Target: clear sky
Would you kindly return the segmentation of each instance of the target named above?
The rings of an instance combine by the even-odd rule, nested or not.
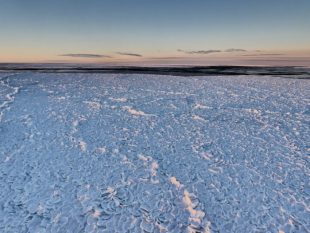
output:
[[[310,0],[304,0],[0,0],[0,62],[93,62],[114,63],[125,62],[148,63],[185,63],[224,62],[233,63],[237,61],[273,60],[292,60],[297,61],[310,58]]]

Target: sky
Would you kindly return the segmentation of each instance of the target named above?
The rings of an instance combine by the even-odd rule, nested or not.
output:
[[[70,62],[116,64],[253,64],[278,62],[282,64],[287,63],[295,65],[299,64],[310,63],[310,0],[171,0],[0,0],[0,62]]]

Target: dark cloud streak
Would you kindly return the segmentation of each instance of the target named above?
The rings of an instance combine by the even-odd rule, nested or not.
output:
[[[111,56],[96,54],[63,54],[58,56],[62,56],[67,57],[82,58],[111,58]]]
[[[126,56],[143,57],[142,56],[141,54],[133,53],[122,52],[118,52],[115,54]]]
[[[152,57],[147,59],[156,60],[167,60],[182,59],[186,59],[189,57],[184,56],[186,57]]]
[[[181,52],[188,54],[200,54],[202,55],[214,53],[219,53],[223,51],[219,50],[203,50],[191,51],[181,50],[183,49],[179,49],[176,51]]]

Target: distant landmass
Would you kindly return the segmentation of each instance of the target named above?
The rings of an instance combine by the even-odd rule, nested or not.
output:
[[[310,79],[310,68],[299,66],[257,66],[193,66],[161,67],[152,67],[130,66],[103,66],[96,64],[39,64],[17,63],[0,63],[0,72],[24,71],[28,71],[44,73],[96,73],[113,73],[136,74],[153,74],[162,75],[185,76],[197,76],[220,75],[265,75],[278,76],[287,78]]]

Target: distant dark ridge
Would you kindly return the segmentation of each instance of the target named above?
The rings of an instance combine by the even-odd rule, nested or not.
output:
[[[11,65],[13,64],[0,64],[0,70],[5,71],[26,71],[46,73],[109,73],[132,74],[151,74],[162,75],[185,76],[198,76],[233,75],[264,75],[279,76],[289,78],[293,78],[310,79],[310,69],[305,68],[301,67],[265,67],[243,66],[204,66],[182,67],[135,67],[131,66],[125,67],[76,67],[64,66],[50,65],[50,67],[41,67],[34,65],[20,64]]]

